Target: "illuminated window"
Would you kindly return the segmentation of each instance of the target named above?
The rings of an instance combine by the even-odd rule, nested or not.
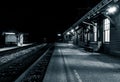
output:
[[[95,23],[95,25],[93,29],[94,35],[94,41],[97,41],[97,23]]]
[[[90,33],[88,33],[88,42],[90,39]]]
[[[87,31],[87,36],[89,42],[90,39],[90,31],[89,33],[90,26],[86,27],[88,28]]]
[[[84,38],[85,36],[85,42],[87,42],[87,34],[86,32]]]
[[[110,42],[110,21],[107,17],[104,21],[103,32],[103,41],[106,42]]]

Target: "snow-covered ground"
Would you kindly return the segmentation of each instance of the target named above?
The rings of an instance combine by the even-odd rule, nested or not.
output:
[[[8,47],[0,48],[0,52],[3,51],[14,49],[19,47],[21,46],[16,46],[12,47]],[[32,45],[32,43],[28,44],[23,44],[22,47]]]
[[[45,46],[47,44],[40,44],[42,45],[38,45],[33,47],[27,48],[29,49],[22,50],[18,52],[7,55],[0,57],[0,65],[4,63],[6,63],[11,60],[26,54],[33,51],[35,49]]]

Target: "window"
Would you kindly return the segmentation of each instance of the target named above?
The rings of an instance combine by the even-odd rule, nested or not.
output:
[[[103,32],[103,42],[110,42],[110,21],[107,17],[104,21]]]
[[[87,42],[87,33],[84,34],[85,42]]]
[[[87,41],[90,41],[90,34],[89,29],[90,31],[90,26],[91,25],[87,26],[86,33],[87,31]]]
[[[88,38],[88,41],[90,41],[90,33],[88,33],[88,37],[87,35]]]
[[[97,23],[95,23],[95,25],[93,29],[94,35],[94,40],[96,43],[97,39]]]

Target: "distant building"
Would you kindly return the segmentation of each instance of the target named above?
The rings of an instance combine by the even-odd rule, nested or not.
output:
[[[5,43],[5,45],[8,46],[22,46],[23,44],[23,33],[19,33],[9,32],[4,32],[3,34],[5,38],[4,37],[5,41],[4,39]]]

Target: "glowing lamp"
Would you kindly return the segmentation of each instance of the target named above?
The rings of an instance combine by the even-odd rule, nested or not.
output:
[[[113,14],[117,11],[117,7],[116,6],[112,6],[108,8],[107,11],[108,14]]]
[[[61,36],[61,34],[56,34],[59,36]]]
[[[67,32],[67,35],[70,35],[70,32]]]
[[[73,34],[74,30],[74,29],[72,29],[71,31]]]

